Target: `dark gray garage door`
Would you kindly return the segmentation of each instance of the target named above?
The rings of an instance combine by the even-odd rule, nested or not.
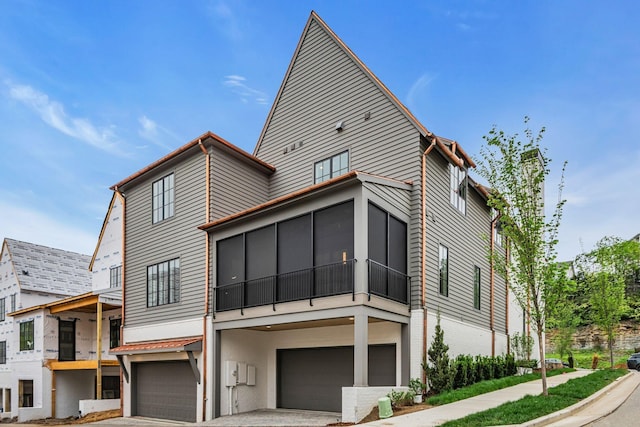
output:
[[[278,350],[277,355],[278,382],[277,387],[277,406],[283,408],[341,412],[342,387],[352,387],[354,380],[353,368],[354,362],[354,353],[353,346],[343,347],[293,349]],[[396,371],[395,344],[369,346],[369,385],[373,386],[390,385],[396,385]]]
[[[132,399],[132,415],[192,422],[196,422],[196,381],[192,370],[188,362],[178,361],[156,362],[135,363],[132,367]]]

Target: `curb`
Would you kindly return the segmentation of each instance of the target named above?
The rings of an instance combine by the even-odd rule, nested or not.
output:
[[[544,426],[568,417],[599,400],[613,389],[620,385],[632,377],[633,373],[629,372],[623,376],[616,379],[610,384],[584,399],[568,407],[558,411],[521,424],[521,426],[534,427]],[[601,415],[607,415],[616,410],[620,405],[611,408],[609,412]]]

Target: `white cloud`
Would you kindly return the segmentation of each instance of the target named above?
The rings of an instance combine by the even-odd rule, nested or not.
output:
[[[262,91],[252,88],[246,84],[246,78],[238,75],[228,75],[223,82],[224,85],[230,88],[236,94],[240,96],[241,101],[246,103],[251,100],[260,105],[267,105],[267,95]]]
[[[141,137],[164,149],[170,150],[172,147],[162,142],[162,140],[168,136],[175,140],[179,140],[179,138],[173,133],[167,129],[159,125],[154,121],[145,115],[143,115],[138,119],[140,126],[138,133]]]
[[[234,41],[242,40],[243,34],[240,28],[239,22],[233,11],[225,1],[216,1],[210,9],[216,22],[214,28],[215,28],[228,38]]]
[[[45,123],[57,130],[71,137],[86,143],[94,147],[108,152],[114,154],[123,156],[126,155],[119,147],[119,142],[112,127],[95,127],[88,119],[71,117],[66,113],[62,104],[49,98],[46,94],[38,91],[30,86],[14,84],[9,81],[5,82],[9,89],[9,93],[10,97],[22,103],[38,114]]]
[[[93,235],[73,225],[60,222],[52,218],[50,214],[4,202],[0,202],[0,238],[7,237],[52,247],[91,255],[97,243],[98,234]]]
[[[417,99],[428,87],[435,77],[427,73],[420,76],[412,85],[407,95],[407,106],[411,109],[417,109],[415,103]]]

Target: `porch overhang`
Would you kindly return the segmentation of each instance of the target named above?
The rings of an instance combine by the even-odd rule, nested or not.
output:
[[[161,353],[186,352],[192,369],[197,382],[200,383],[200,374],[193,352],[202,352],[203,336],[172,340],[142,342],[127,344],[111,349],[109,353],[116,356],[124,375],[126,381],[129,382],[129,374],[124,363],[123,357],[131,355]]]

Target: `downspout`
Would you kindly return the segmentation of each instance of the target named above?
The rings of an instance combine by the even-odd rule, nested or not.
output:
[[[493,358],[495,355],[495,336],[494,313],[494,293],[495,275],[494,266],[495,244],[495,233],[497,221],[501,218],[501,213],[498,213],[496,217],[491,220],[490,243],[490,314],[491,345],[491,354]]]
[[[421,291],[422,289],[421,303],[423,314],[422,361],[426,362],[427,358],[427,325],[426,292],[426,205],[426,158],[436,144],[436,140],[435,136],[432,136],[432,142],[426,149],[422,155],[421,170],[421,230],[422,234],[421,259]],[[425,385],[427,383],[426,370],[423,369],[422,376],[422,381]]]
[[[120,342],[118,345],[123,344],[123,336],[124,338],[123,330],[125,326],[125,296],[126,276],[125,272],[126,260],[126,254],[125,250],[126,246],[125,242],[126,238],[126,202],[125,195],[119,191],[117,187],[114,188],[117,196],[121,200],[122,206],[122,240],[121,244],[122,246],[121,250],[122,256],[121,281],[122,286],[121,297],[122,302],[121,309]],[[123,374],[122,369],[120,371],[120,415],[123,416],[124,390],[122,378]],[[124,360],[123,362],[122,361],[124,367]]]
[[[210,273],[209,268],[210,261],[209,234],[206,231],[205,240],[205,303],[203,319],[203,323],[202,370],[203,401],[202,410],[202,420],[206,421],[207,399],[207,355],[206,351],[207,347],[207,319],[209,304],[209,277]],[[206,190],[205,197],[205,223],[210,223],[210,217],[210,153],[203,144],[201,139],[198,140],[199,146],[205,156],[205,165],[206,169],[205,173],[206,181],[205,186]]]

